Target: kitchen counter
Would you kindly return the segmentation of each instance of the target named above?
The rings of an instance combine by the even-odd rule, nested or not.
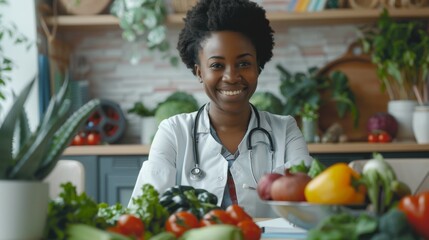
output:
[[[413,142],[401,143],[366,143],[362,142],[360,143],[340,143],[318,144],[307,144],[311,155],[312,154],[347,153],[359,153],[382,152],[387,152],[391,153],[400,152],[429,152],[429,144],[418,144]],[[133,145],[110,145],[88,146],[71,146],[66,149],[64,153],[65,156],[82,155],[148,155],[150,149],[150,145],[140,145],[137,144]]]

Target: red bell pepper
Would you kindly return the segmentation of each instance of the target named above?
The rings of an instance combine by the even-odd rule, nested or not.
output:
[[[419,194],[406,196],[401,199],[399,203],[398,208],[405,213],[409,222],[416,231],[418,233],[425,239],[429,239],[429,192],[424,192]]]

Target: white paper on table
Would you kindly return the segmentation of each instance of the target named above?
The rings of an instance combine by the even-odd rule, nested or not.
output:
[[[295,226],[283,218],[275,218],[273,219],[256,222],[257,225],[261,227],[262,231],[265,233],[275,233],[302,234],[306,234],[307,232],[306,230]]]

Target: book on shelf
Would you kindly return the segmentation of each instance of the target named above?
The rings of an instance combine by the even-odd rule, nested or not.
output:
[[[297,12],[306,12],[309,4],[310,2],[310,0],[297,0],[296,7],[295,5],[294,11]]]

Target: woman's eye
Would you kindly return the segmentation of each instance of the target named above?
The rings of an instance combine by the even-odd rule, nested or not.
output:
[[[215,69],[219,69],[223,67],[223,65],[219,63],[214,63],[210,65],[210,68]]]
[[[247,67],[251,65],[251,63],[249,62],[240,62],[239,65],[240,68]]]

